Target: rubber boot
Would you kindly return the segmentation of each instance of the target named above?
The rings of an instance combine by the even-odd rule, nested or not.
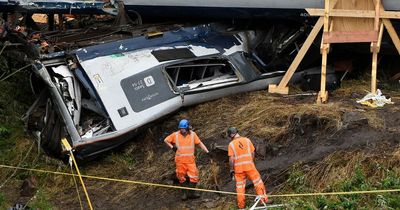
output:
[[[188,199],[188,190],[184,189],[182,189],[182,195],[181,200],[183,200],[183,201]],[[188,183],[187,181],[185,182],[180,184],[181,187],[188,187]]]
[[[189,190],[188,194],[188,198],[193,199],[195,199],[200,198],[200,195],[197,191],[193,190]],[[189,185],[190,188],[196,188],[197,183],[194,183],[190,182]]]

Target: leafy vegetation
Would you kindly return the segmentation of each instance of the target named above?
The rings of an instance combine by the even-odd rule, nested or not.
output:
[[[310,197],[294,198],[287,200],[279,199],[275,202],[287,203],[292,206],[289,208],[302,209],[400,209],[400,198],[399,193],[393,193],[371,194],[331,195],[333,196],[320,196]],[[381,170],[386,172],[383,177],[368,177],[365,170],[362,169],[361,165],[357,165],[353,175],[348,179],[338,179],[335,183],[331,183],[334,187],[323,192],[339,192],[362,191],[396,189],[400,189],[400,176],[395,172],[399,170],[396,168],[391,170],[382,166]],[[307,181],[307,175],[302,170],[301,165],[295,165],[289,173],[283,192],[288,193],[292,192],[299,193],[307,193],[312,192],[310,185]]]

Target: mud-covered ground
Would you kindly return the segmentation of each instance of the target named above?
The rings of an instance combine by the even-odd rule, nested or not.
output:
[[[368,82],[351,81],[344,84],[342,88],[333,93],[328,104],[319,106],[315,104],[315,96],[285,96],[271,95],[264,91],[233,96],[188,108],[156,122],[136,138],[117,149],[98,158],[80,165],[83,174],[172,185],[176,184],[174,173],[173,153],[163,143],[163,138],[176,129],[177,122],[182,118],[190,119],[194,129],[206,145],[213,150],[211,155],[204,154],[201,150],[197,150],[197,162],[201,177],[200,188],[234,191],[234,183],[229,180],[227,154],[224,148],[229,142],[225,135],[225,129],[230,126],[237,126],[241,134],[250,138],[257,148],[256,163],[270,194],[290,193],[298,191],[289,187],[294,165],[309,175],[303,177],[311,183],[309,188],[303,191],[328,191],[332,189],[327,180],[336,180],[328,175],[334,173],[336,168],[351,167],[345,164],[351,162],[352,158],[368,155],[376,156],[385,162],[385,158],[393,158],[399,149],[400,123],[400,92],[382,91],[391,96],[395,104],[375,109],[359,105],[355,101],[363,96],[368,88]],[[235,207],[235,196],[203,193],[200,199],[185,201],[180,200],[180,190],[86,179],[84,180],[95,209],[229,209]],[[22,172],[18,172],[1,190],[8,205],[19,202],[33,204],[42,208],[67,209],[80,209],[74,182],[70,177]],[[34,147],[35,164],[27,163],[22,166],[41,168],[69,172],[69,167],[58,161],[47,158],[42,154],[38,157]],[[21,196],[20,187],[26,178],[36,179],[36,191],[30,196]],[[343,174],[338,173],[337,178],[351,178],[354,172],[348,171]],[[23,139],[25,147],[19,146],[27,150],[31,144],[28,139]],[[276,200],[272,199],[272,203],[290,203],[290,200]],[[334,156],[336,163],[328,168],[323,163],[329,165]],[[3,170],[2,179],[11,174]],[[248,193],[254,193],[249,182]],[[5,164],[16,165],[17,163],[1,161]],[[37,203],[38,197],[43,200]],[[82,190],[80,195],[84,201]],[[338,162],[346,165],[341,166]]]

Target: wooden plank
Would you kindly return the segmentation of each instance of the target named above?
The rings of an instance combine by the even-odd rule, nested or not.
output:
[[[378,56],[378,52],[375,50],[374,50],[372,58],[372,64],[371,81],[371,93],[376,94],[377,90],[377,68]],[[376,43],[373,44],[376,45]],[[376,48],[376,46],[373,47]]]
[[[320,91],[317,98],[317,104],[325,103],[327,100],[327,94],[328,96],[326,89],[326,77],[327,63],[328,51],[328,47],[325,43],[322,49],[322,59],[321,72],[321,76]]]
[[[399,37],[390,20],[386,19],[381,20],[383,21],[384,25],[388,32],[395,46],[398,51],[398,52],[400,56],[400,41]]]
[[[328,24],[330,23],[329,18],[329,14],[331,9],[334,7],[330,8],[330,0],[325,0],[324,17],[324,23],[323,32],[325,33],[330,31],[330,25],[333,29],[333,25]],[[321,54],[323,54],[324,44],[324,39],[325,37],[323,35],[321,42],[320,50]],[[327,47],[329,47],[328,45]]]
[[[375,15],[374,30],[377,31],[379,30],[380,14],[381,10],[380,12],[381,8],[380,10],[381,1],[379,0],[374,0],[376,1],[375,4]]]
[[[308,36],[302,47],[291,64],[281,81],[278,86],[274,85],[273,84],[269,86],[269,92],[272,93],[281,93],[288,94],[289,90],[288,91],[287,85],[290,80],[309,49],[312,44],[317,36],[324,25],[324,17],[320,17],[314,27],[310,34]],[[338,0],[331,0],[332,1],[330,5],[331,9],[335,6]]]
[[[330,5],[330,0],[325,0],[325,4],[324,17],[324,32],[328,32],[329,30],[329,18],[330,8],[331,10]]]
[[[331,11],[335,6],[336,6],[339,0],[331,0],[330,3],[330,7],[329,7]]]
[[[377,47],[378,47],[378,53],[380,50],[380,46],[381,48],[383,36],[384,26],[383,22],[381,22],[379,32]]]
[[[384,27],[383,21],[382,23],[381,21],[380,26],[378,40],[376,44],[375,43],[371,43],[371,53],[374,53],[372,52],[377,51],[379,54],[382,42]]]
[[[343,31],[335,31],[331,32],[324,32],[323,36],[323,40],[325,44],[330,43],[354,43],[373,42],[377,42],[378,40],[378,31],[357,31],[353,32]]]
[[[296,70],[312,44],[319,33],[323,25],[324,21],[323,17],[320,17],[316,24],[311,32],[298,53],[282,79],[278,87],[281,88],[285,88]]]
[[[279,88],[279,86],[272,84],[270,84],[268,88],[269,93],[276,93],[280,94],[285,95],[289,94],[289,88],[287,87]]]
[[[320,90],[323,94],[326,90],[326,75],[327,63],[327,59],[328,51],[327,46],[324,46],[323,49],[322,59],[321,74],[321,88]]]
[[[332,17],[339,17],[360,18],[366,18],[375,19],[376,15],[376,12],[371,10],[355,10],[337,9],[333,9],[332,11],[331,9],[329,16]],[[384,19],[400,19],[400,12],[396,11],[382,11],[382,9],[379,15],[379,18]],[[309,14],[311,16],[324,16],[324,9],[308,8],[306,8],[306,10]]]

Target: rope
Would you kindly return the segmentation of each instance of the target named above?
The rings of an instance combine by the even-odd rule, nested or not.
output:
[[[88,204],[90,210],[93,210],[92,204],[86,188],[81,175],[79,168],[75,159],[73,153],[72,149],[69,143],[66,138],[63,138],[61,141],[63,146],[64,146],[67,151],[69,151],[69,158],[70,156],[69,162],[70,160],[71,170],[72,168],[72,162],[75,167],[76,171],[82,186],[84,192],[87,200]],[[74,176],[73,175],[75,181],[75,174]],[[77,189],[78,191],[78,188]]]
[[[74,181],[75,187],[77,192],[77,196],[80,204],[81,210],[83,210],[83,206],[79,190],[78,185],[76,179],[76,177],[74,176],[72,176]],[[70,161],[69,165],[70,163],[71,172],[73,175],[73,171],[72,162]]]
[[[77,172],[77,174],[81,182],[83,190],[84,190],[85,195],[88,202],[89,208],[91,210],[93,210],[92,204],[87,191],[85,185],[83,181],[82,176],[80,172],[77,164],[73,154],[71,150],[70,151],[70,157],[72,160],[74,164],[75,168]]]
[[[103,177],[87,175],[82,175],[80,176],[84,178],[93,179],[107,181],[124,183],[131,184],[136,184],[150,186],[168,188],[177,189],[181,189],[198,191],[214,193],[233,195],[237,195],[237,193],[233,192],[220,191],[214,190],[203,189],[197,188],[193,188],[177,186],[161,184],[153,183],[142,182],[140,181],[127,180],[112,178]],[[79,175],[69,173],[53,171],[46,170],[40,169],[36,169],[20,167],[5,165],[0,164],[0,167],[5,168],[24,170],[29,171],[43,173],[48,173],[57,175],[72,176],[77,176]],[[257,197],[257,195],[249,194],[243,194],[243,195],[251,197]]]
[[[87,175],[81,175],[81,177],[92,179],[107,181],[117,182],[131,184],[137,184],[141,185],[159,187],[177,189],[183,189],[197,191],[215,193],[231,195],[236,195],[239,193],[232,192],[212,190],[195,188],[191,188],[178,186],[169,185],[143,182],[139,181],[128,180],[112,178],[103,177]],[[387,190],[380,190],[360,191],[338,192],[313,193],[286,194],[268,195],[269,198],[286,197],[299,197],[322,196],[343,195],[366,194],[370,194],[389,193],[400,192],[400,189],[389,189]],[[69,173],[53,171],[38,169],[27,168],[15,166],[4,165],[0,164],[0,168],[5,168],[23,170],[35,172],[55,174],[55,175],[74,176],[80,176],[78,175]],[[257,195],[249,194],[242,194],[250,197],[257,197]]]

